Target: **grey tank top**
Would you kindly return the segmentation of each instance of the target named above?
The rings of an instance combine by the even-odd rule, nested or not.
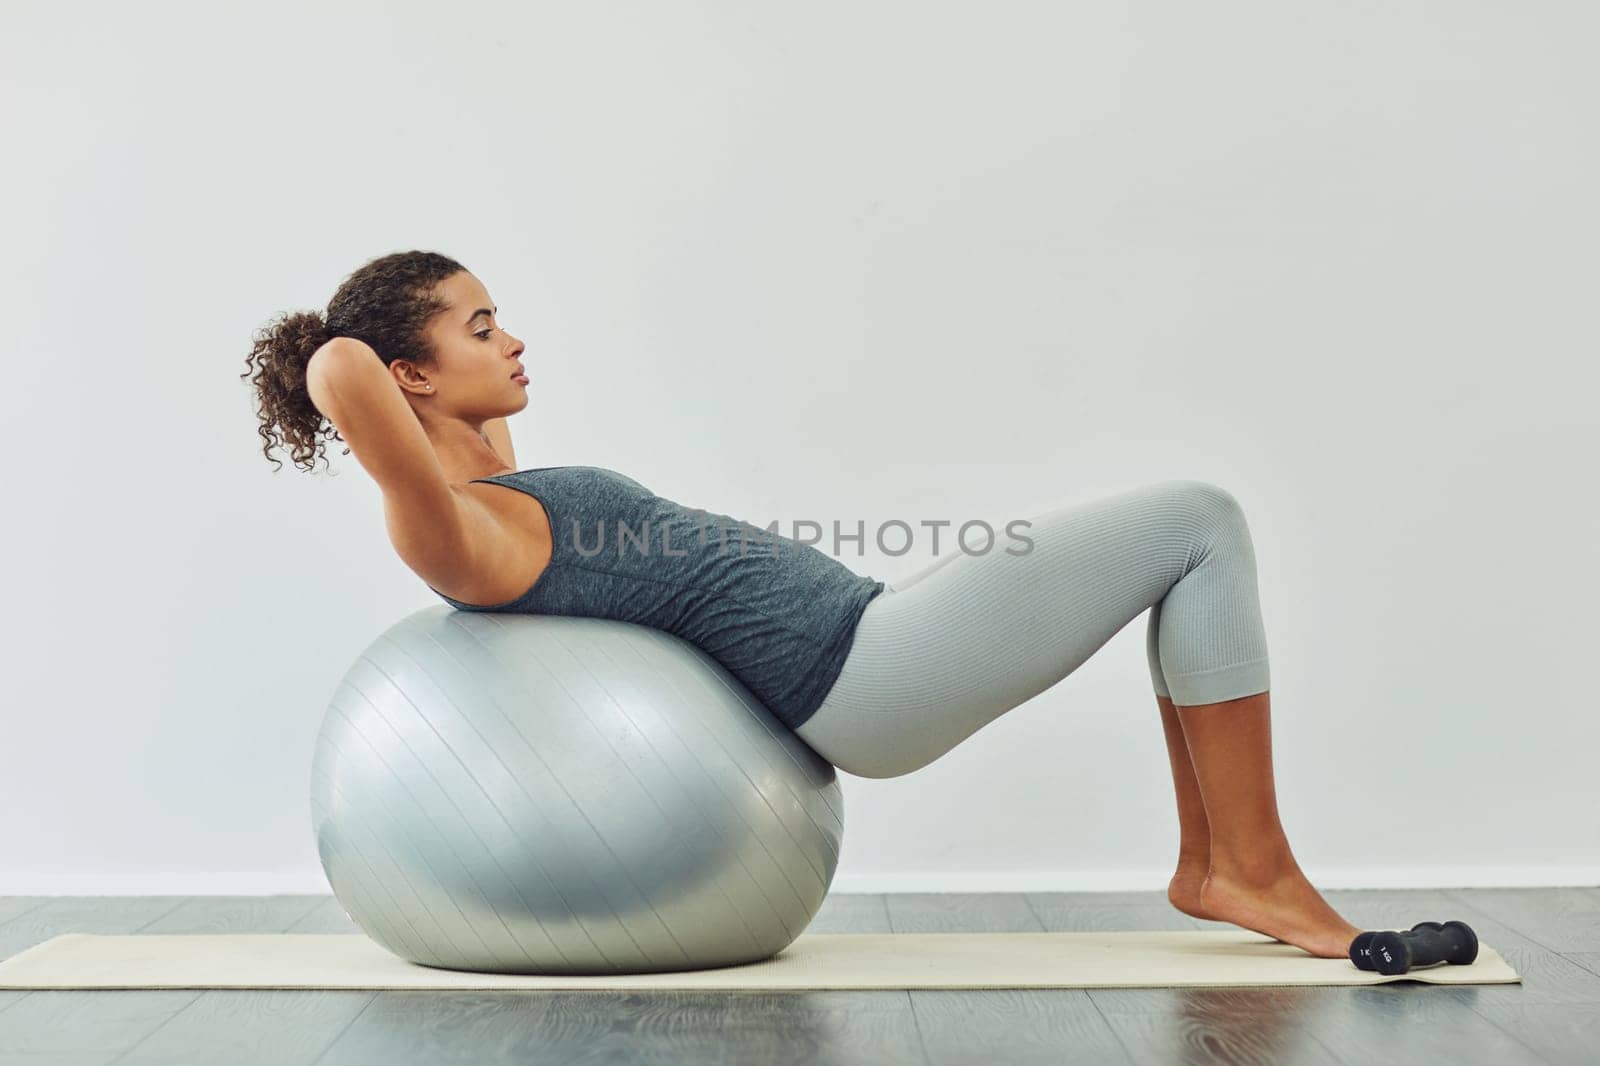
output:
[[[524,594],[498,605],[469,605],[429,588],[458,610],[585,616],[627,621],[658,628],[696,644],[723,665],[792,730],[807,721],[828,693],[849,653],[860,616],[885,583],[859,575],[818,549],[728,516],[687,507],[654,494],[637,481],[609,469],[589,466],[559,466],[524,470],[473,480],[512,487],[540,500],[550,520],[554,548],[548,566]]]

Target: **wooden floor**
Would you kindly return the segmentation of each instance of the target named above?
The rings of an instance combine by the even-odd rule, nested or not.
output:
[[[1413,982],[1366,987],[826,991],[735,993],[156,990],[0,991],[0,1064],[299,1064],[718,1063],[1022,1064],[1027,1063],[1347,1063],[1585,1063],[1600,1062],[1600,888],[1325,892],[1343,916],[1362,928],[1407,928],[1421,920],[1464,919],[1522,975],[1524,984],[1442,987]],[[832,895],[808,930],[816,932],[949,932],[1232,928],[1187,918],[1156,893]],[[359,932],[331,896],[256,897],[0,897],[0,959],[60,933]]]

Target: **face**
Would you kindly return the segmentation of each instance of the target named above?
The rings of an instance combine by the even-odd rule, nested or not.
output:
[[[440,283],[434,291],[449,307],[434,316],[426,330],[436,356],[435,365],[423,369],[395,361],[394,375],[412,397],[425,399],[435,414],[472,420],[501,417],[521,410],[529,404],[525,379],[513,376],[522,371],[525,346],[519,339],[501,329],[495,307],[483,285],[470,272],[462,271]]]

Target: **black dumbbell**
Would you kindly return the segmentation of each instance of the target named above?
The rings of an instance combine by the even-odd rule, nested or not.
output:
[[[1382,931],[1363,931],[1350,944],[1349,956],[1354,965],[1363,970],[1376,972],[1377,968],[1371,956],[1370,947],[1371,941]],[[1411,928],[1413,932],[1426,928],[1442,931],[1443,925],[1437,922],[1421,922]]]
[[[1478,940],[1471,927],[1460,921],[1450,921],[1443,923],[1421,923],[1408,932],[1382,931],[1372,933],[1364,948],[1371,968],[1386,975],[1404,974],[1413,968],[1434,965],[1442,962],[1459,965],[1471,964],[1478,955]],[[1352,942],[1351,953],[1353,962],[1358,954],[1359,937]]]

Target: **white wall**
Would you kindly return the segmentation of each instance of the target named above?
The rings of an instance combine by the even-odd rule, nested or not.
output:
[[[335,447],[336,476],[275,469],[261,456],[242,366],[252,332],[282,310],[322,308],[342,277],[373,256],[411,247],[445,251],[475,271],[528,347],[532,403],[512,421],[520,465],[610,465],[685,503],[765,521],[1011,517],[1165,478],[1203,478],[1232,490],[1251,519],[1272,657],[1276,774],[1283,817],[1301,864],[1320,886],[1587,884],[1600,881],[1595,680],[1600,513],[1594,486],[1600,159],[1600,13],[1586,3],[998,3],[270,4],[248,13],[201,4],[10,4],[0,39],[4,363],[4,713],[0,752],[0,893],[327,891],[308,826],[309,754],[327,697],[357,651],[404,613],[439,602],[389,548],[375,485]],[[844,777],[849,830],[836,890],[1164,888],[1176,855],[1177,817],[1139,618],[1074,675],[913,776],[881,781]],[[851,568],[893,580],[927,559],[847,555]]]

